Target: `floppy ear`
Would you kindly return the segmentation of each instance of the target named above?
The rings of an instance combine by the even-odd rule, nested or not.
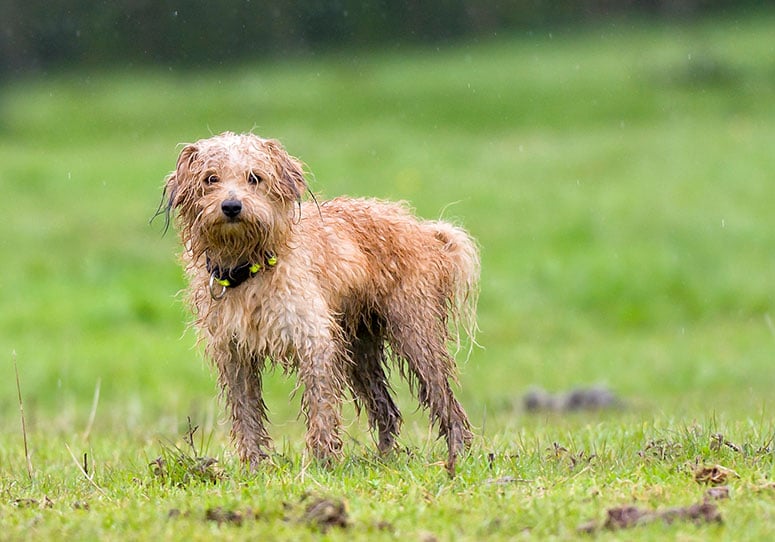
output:
[[[168,208],[178,207],[181,204],[180,191],[181,186],[186,183],[191,174],[192,165],[194,161],[198,156],[199,149],[194,144],[189,144],[184,147],[177,160],[176,169],[167,179],[167,183],[165,187],[165,192],[169,198]]]
[[[180,190],[180,185],[190,173],[191,164],[196,157],[197,149],[194,145],[187,145],[181,152],[178,158],[176,168],[173,172],[166,177],[161,200],[156,212],[151,220],[161,215],[165,216],[165,225],[164,230],[166,233],[170,223],[172,210],[180,206],[182,202]]]
[[[303,195],[309,189],[304,177],[303,166],[301,162],[288,154],[279,142],[275,140],[266,140],[265,145],[272,159],[279,180],[278,193],[284,201],[296,202],[300,202]]]

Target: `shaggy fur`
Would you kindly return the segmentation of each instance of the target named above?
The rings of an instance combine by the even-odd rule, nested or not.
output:
[[[174,172],[166,179],[164,206],[168,218],[173,209],[184,250],[182,257],[190,283],[188,294],[199,334],[218,372],[221,389],[232,415],[232,435],[242,461],[254,466],[267,455],[272,443],[266,428],[267,409],[262,397],[262,372],[267,362],[298,373],[307,428],[306,445],[314,456],[325,461],[341,454],[341,406],[347,387],[367,413],[370,427],[378,432],[378,449],[392,450],[402,420],[387,380],[388,358],[393,359],[448,444],[448,467],[453,473],[456,457],[472,440],[469,422],[449,383],[455,380],[455,363],[447,348],[458,339],[458,328],[472,336],[479,270],[477,246],[465,231],[446,222],[417,220],[404,204],[368,199],[337,198],[326,202],[301,202],[307,188],[301,163],[288,155],[278,142],[247,134],[224,133],[184,147]],[[248,264],[261,267],[241,284],[227,288],[213,281],[212,274]]]

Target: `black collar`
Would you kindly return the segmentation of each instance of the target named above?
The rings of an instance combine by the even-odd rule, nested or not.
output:
[[[209,257],[206,258],[206,268],[210,275],[210,292],[214,299],[218,299],[224,295],[227,288],[235,288],[264,269],[274,267],[277,263],[277,257],[271,252],[266,254],[262,263],[256,263],[246,262],[230,268],[218,266],[211,261]],[[215,283],[223,287],[222,292],[216,296],[213,288]]]

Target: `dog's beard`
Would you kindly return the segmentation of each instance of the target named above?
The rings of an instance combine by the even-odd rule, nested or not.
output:
[[[212,260],[227,265],[235,265],[254,259],[258,253],[266,250],[268,230],[266,226],[260,223],[248,223],[239,221],[230,223],[224,223],[216,227],[209,228],[204,231],[207,245],[206,254]]]
[[[282,217],[271,213],[252,212],[244,213],[233,219],[227,218],[220,213],[206,214],[202,212],[192,224],[191,248],[195,261],[204,256],[217,265],[228,267],[235,266],[248,262],[258,262],[263,260],[268,253],[276,253],[286,234],[287,226],[286,221]]]

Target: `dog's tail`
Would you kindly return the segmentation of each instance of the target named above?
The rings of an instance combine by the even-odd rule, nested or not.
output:
[[[445,221],[435,221],[429,223],[436,238],[443,243],[443,249],[448,256],[451,290],[450,307],[452,318],[452,326],[456,345],[459,349],[461,345],[461,330],[468,338],[471,349],[476,343],[475,336],[478,329],[476,321],[476,312],[479,290],[480,266],[479,250],[476,242],[466,231]]]

